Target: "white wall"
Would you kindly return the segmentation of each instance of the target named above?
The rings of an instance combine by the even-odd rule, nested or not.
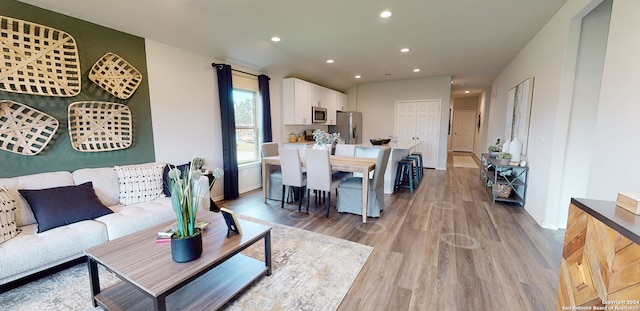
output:
[[[611,9],[611,1],[605,1],[583,18],[579,46],[573,95],[570,116],[560,197],[558,203],[558,227],[565,227],[568,216],[568,203],[572,197],[587,197],[587,189],[593,149],[593,139],[595,131],[604,63]]]
[[[204,157],[207,168],[223,167],[221,125],[217,80],[217,75],[211,64],[224,62],[146,39],[145,43],[148,69],[152,120],[156,160],[176,164],[188,162],[194,156]],[[281,78],[271,77],[270,85],[273,131],[274,141],[279,141],[282,136],[281,107]],[[248,165],[239,169],[239,188],[241,192],[261,187],[260,165]],[[218,180],[212,190],[212,199],[219,200],[223,198],[223,180]],[[231,66],[235,69],[252,72],[245,68]]]
[[[633,164],[640,151],[640,145],[635,143],[640,127],[637,117],[640,113],[640,98],[635,94],[637,75],[640,70],[640,42],[634,39],[640,31],[640,20],[635,16],[640,10],[640,2],[633,0],[614,0],[604,62],[595,127],[587,122],[594,122],[593,115],[577,115],[574,105],[582,103],[580,97],[585,96],[579,71],[581,62],[601,60],[602,55],[593,55],[591,60],[578,58],[581,19],[603,1],[597,0],[569,0],[507,67],[496,78],[492,88],[497,96],[491,103],[488,138],[503,135],[507,93],[509,89],[529,76],[535,76],[528,159],[531,168],[526,209],[542,226],[552,228],[564,227],[568,202],[562,187],[573,178],[584,178],[574,174],[562,175],[575,169],[569,163],[591,157],[588,172],[587,187],[584,195],[588,198],[615,201],[618,191],[640,192],[640,184],[637,180],[640,175],[640,166]],[[591,147],[575,153],[577,141],[571,133],[594,130],[591,136]],[[571,118],[582,123],[583,130],[572,128]],[[566,188],[567,192],[583,192]],[[587,136],[577,136],[581,140]],[[598,84],[591,82],[593,88]],[[615,162],[611,155],[617,156]]]
[[[533,91],[528,153],[526,157],[530,167],[529,185],[527,189],[527,200],[525,208],[543,227],[558,228],[558,211],[570,202],[559,203],[559,199],[571,104],[580,29],[580,20],[601,1],[577,0],[569,0],[495,79],[491,90],[497,95],[492,98],[489,114],[489,125],[487,137],[491,140],[500,137],[504,139],[506,120],[507,94],[509,90],[528,77],[535,77]]]
[[[480,115],[481,120],[480,125],[480,130],[479,130],[474,143],[474,147],[473,152],[479,160],[482,152],[488,152],[487,148],[492,143],[487,136],[488,122],[489,103],[490,103],[491,89],[489,88],[484,90],[480,96],[478,107],[478,112]]]
[[[442,76],[440,77],[402,80],[359,84],[347,92],[349,96],[349,109],[355,106],[356,110],[362,112],[363,118],[363,142],[373,137],[386,137],[394,134],[395,101],[440,99],[442,103],[441,110],[441,121],[438,160],[437,169],[446,169],[448,119],[450,98],[451,76]]]
[[[592,158],[587,195],[591,198],[615,201],[617,192],[621,191],[640,192],[640,166],[636,163],[640,149],[640,144],[637,143],[640,132],[640,125],[638,121],[640,114],[640,97],[637,93],[638,87],[638,74],[640,70],[640,41],[636,39],[640,33],[640,20],[637,15],[640,10],[640,1],[634,0],[614,0],[613,6],[600,95],[600,102],[593,144],[594,148]]]

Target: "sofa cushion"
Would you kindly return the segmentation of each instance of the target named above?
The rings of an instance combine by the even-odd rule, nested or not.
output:
[[[92,182],[93,187],[98,198],[107,206],[119,204],[119,186],[118,177],[116,171],[113,167],[105,167],[101,168],[92,168],[78,169],[72,173],[75,184],[79,185],[88,182]]]
[[[15,199],[9,194],[7,190],[0,188],[0,243],[8,240],[16,236],[20,231],[16,224],[15,218],[15,214],[16,206]]]
[[[175,166],[170,164],[168,164],[164,167],[163,174],[163,192],[165,196],[169,197],[171,196],[171,192],[170,188],[171,184],[171,180],[169,176],[169,172],[173,167],[177,168],[182,172],[189,169],[191,164],[189,161],[188,163],[180,165]]]
[[[152,164],[117,166],[114,167],[119,181],[119,200],[121,204],[126,205],[149,201],[153,200],[163,195],[163,181],[162,176],[165,163],[152,163]]]
[[[20,189],[19,192],[28,202],[37,220],[39,233],[58,227],[84,220],[93,219],[113,212],[108,208],[99,200],[94,191],[91,182],[88,182],[80,185],[66,186],[35,190]]]
[[[0,285],[34,273],[83,256],[84,250],[103,243],[107,241],[106,227],[101,223],[91,220],[87,220],[52,229],[42,233],[37,233],[37,224],[20,227],[22,231],[14,238],[0,245]]]
[[[125,206],[121,205],[109,206],[115,212],[98,218],[94,219],[105,224],[107,229],[109,241],[171,220],[175,221],[176,217],[171,205],[171,198],[164,198],[159,198],[149,202],[144,202]]]
[[[58,171],[54,172],[51,172],[28,175],[10,178],[0,178],[0,187],[3,187],[8,190],[12,197],[16,198],[16,222],[19,228],[20,227],[36,223],[36,220],[28,204],[18,192],[18,189],[38,189],[74,185],[74,182],[71,173],[67,171]]]

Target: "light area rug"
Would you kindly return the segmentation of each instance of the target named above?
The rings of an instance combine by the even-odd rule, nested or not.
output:
[[[336,310],[371,253],[373,247],[321,234],[250,218],[241,215],[238,217],[272,226],[271,240],[272,248],[272,275],[262,277],[232,302],[225,306],[224,310]],[[91,306],[88,271],[86,264],[79,264],[63,271],[43,278],[7,292],[0,294],[0,309],[5,311],[60,310],[102,310]],[[101,288],[117,283],[118,279],[99,265]],[[264,255],[264,243],[260,242],[242,253],[263,261]]]
[[[454,167],[473,168],[479,168],[479,167],[472,157],[466,156],[453,156],[453,163]]]

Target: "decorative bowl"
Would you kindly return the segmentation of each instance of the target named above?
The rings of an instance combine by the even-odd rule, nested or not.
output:
[[[383,139],[384,138],[376,138],[374,139],[370,139],[371,144],[376,145],[380,145],[387,144],[389,143],[391,139],[387,138]]]

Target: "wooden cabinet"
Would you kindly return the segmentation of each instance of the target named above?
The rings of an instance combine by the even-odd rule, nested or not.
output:
[[[340,110],[346,109],[346,95],[330,89],[302,80],[294,78],[283,79],[283,110],[284,108],[283,120],[285,125],[312,124],[311,107],[314,106],[322,107],[327,109],[327,122],[320,124],[329,125],[336,125],[336,109],[339,97],[341,101]]]
[[[640,247],[637,243],[640,239],[636,233],[640,229],[635,215],[616,207],[614,202],[609,202],[579,199],[572,199],[569,211],[561,262],[556,310],[640,310]]]
[[[481,181],[491,196],[493,204],[497,201],[516,203],[522,206],[526,205],[525,204],[529,167],[521,167],[517,165],[501,165],[498,159],[493,158],[487,153],[483,153],[481,157],[480,170]]]
[[[311,115],[312,97],[315,96],[311,83],[301,80],[293,78],[283,79],[283,120],[285,125],[302,124],[311,124],[312,122]]]
[[[340,92],[336,92],[336,111],[347,111],[348,109],[348,96],[345,94]]]

